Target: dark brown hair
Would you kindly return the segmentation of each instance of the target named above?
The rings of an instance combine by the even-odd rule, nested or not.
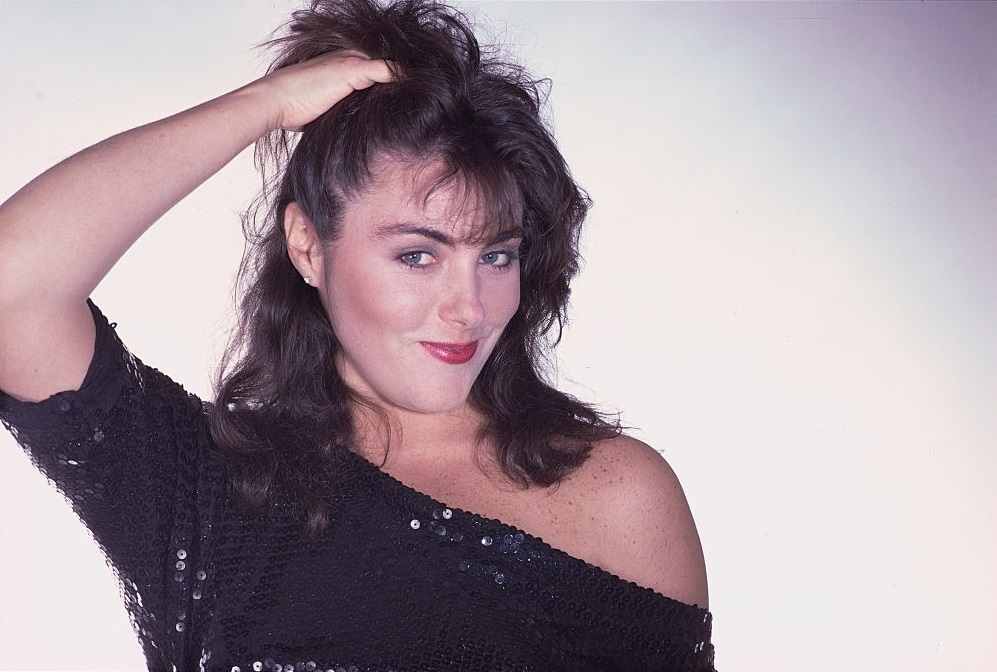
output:
[[[571,280],[578,271],[578,236],[590,201],[572,177],[541,115],[544,87],[521,68],[480,47],[464,15],[444,5],[420,0],[402,0],[383,5],[371,0],[314,1],[309,9],[295,12],[285,34],[270,43],[279,50],[272,71],[334,50],[351,49],[393,62],[397,81],[355,92],[307,126],[299,136],[279,131],[258,143],[257,152],[268,186],[244,223],[248,244],[241,271],[240,323],[220,368],[217,397],[210,416],[212,433],[229,464],[239,500],[257,507],[272,499],[275,490],[297,493],[306,506],[310,531],[318,532],[326,525],[326,492],[341,456],[354,442],[350,405],[361,402],[341,379],[334,364],[339,344],[315,290],[305,285],[288,259],[282,224],[285,206],[296,201],[325,242],[337,239],[344,199],[362,194],[378,157],[391,156],[413,161],[434,160],[445,166],[439,181],[459,180],[486,206],[488,227],[503,227],[522,221],[521,303],[473,386],[469,400],[486,420],[481,432],[507,476],[523,486],[555,484],[584,462],[595,441],[618,435],[620,426],[547,383],[545,351],[560,341]]]

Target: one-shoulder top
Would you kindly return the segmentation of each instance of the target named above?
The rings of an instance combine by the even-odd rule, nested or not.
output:
[[[26,404],[0,392],[0,418],[89,529],[113,569],[150,670],[217,670],[227,672],[401,672],[462,670],[555,671],[713,671],[710,613],[624,580],[557,549],[515,527],[453,507],[404,485],[361,457],[344,450],[341,478],[329,484],[329,527],[318,537],[307,536],[302,509],[292,498],[261,513],[247,513],[236,504],[228,486],[226,468],[207,428],[208,405],[129,353],[98,309],[91,304],[97,332],[94,357],[81,389]]]

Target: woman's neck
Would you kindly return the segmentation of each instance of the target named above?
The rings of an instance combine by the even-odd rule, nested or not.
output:
[[[466,403],[461,407],[450,412],[430,414],[415,412],[405,409],[377,407],[360,404],[354,406],[353,415],[356,438],[356,451],[370,461],[386,467],[394,463],[418,461],[435,462],[452,462],[470,458],[475,459],[479,451],[481,429],[484,421],[480,413]]]

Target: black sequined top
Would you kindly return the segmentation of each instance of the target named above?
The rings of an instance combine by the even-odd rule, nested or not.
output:
[[[240,512],[229,498],[225,468],[208,433],[204,404],[161,373],[130,356],[102,315],[93,307],[97,333],[94,359],[79,391],[59,393],[39,404],[22,403],[0,393],[0,418],[85,522],[114,568],[150,670],[399,672],[458,670],[558,671],[713,670],[710,614],[614,576],[503,523],[450,507],[406,486],[351,452],[345,459],[343,479],[332,487],[330,526],[317,540],[306,536],[303,512],[292,504],[255,516]]]

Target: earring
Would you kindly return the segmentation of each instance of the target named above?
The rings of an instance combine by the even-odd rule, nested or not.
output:
[[[312,285],[312,283],[311,278],[307,276],[303,276],[304,283],[310,286]]]

